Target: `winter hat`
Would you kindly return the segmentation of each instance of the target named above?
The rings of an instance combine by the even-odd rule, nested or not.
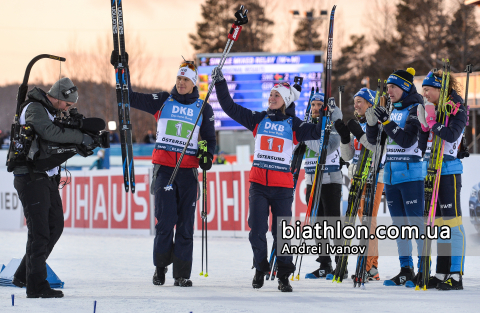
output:
[[[441,88],[441,78],[440,78],[436,76],[430,71],[424,79],[422,84],[422,88],[424,86],[430,86],[436,88]]]
[[[368,102],[373,105],[374,105],[374,103],[376,95],[376,91],[371,90],[365,87],[362,87],[354,96],[354,98],[358,96],[363,98]]]
[[[63,101],[77,103],[78,99],[78,95],[77,88],[69,78],[65,77],[57,81],[50,89],[47,94],[56,99]]]
[[[271,90],[272,91],[270,92],[275,91],[279,92],[283,99],[287,108],[295,101],[299,99],[300,93],[296,88],[287,83],[281,83],[283,84],[278,84],[274,86]]]
[[[319,101],[324,102],[324,93],[314,93],[312,97],[311,96],[311,101]]]
[[[185,62],[181,64],[177,74],[177,76],[181,76],[186,77],[192,81],[195,86],[197,84],[198,76],[197,70],[195,66],[193,64],[186,62]]]
[[[399,87],[406,92],[409,92],[413,84],[414,74],[415,76],[415,70],[412,68],[407,68],[407,70],[398,70],[392,73],[389,77],[387,81],[387,84],[393,84]]]

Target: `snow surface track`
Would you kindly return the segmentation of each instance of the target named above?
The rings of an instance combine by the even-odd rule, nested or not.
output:
[[[463,291],[417,291],[403,287],[383,287],[383,281],[397,274],[399,270],[398,257],[379,257],[379,270],[382,281],[369,283],[366,290],[354,289],[350,278],[339,285],[323,280],[305,280],[303,275],[316,269],[317,264],[313,256],[304,257],[301,280],[292,282],[294,293],[282,293],[277,291],[277,281],[269,281],[259,290],[253,290],[251,286],[254,271],[250,269],[252,264],[252,252],[247,238],[209,238],[209,278],[200,277],[201,238],[196,236],[194,246],[194,261],[192,274],[193,288],[174,287],[170,265],[165,286],[154,286],[151,281],[154,270],[152,259],[153,236],[107,236],[64,233],[47,262],[65,284],[63,299],[26,299],[25,289],[10,287],[0,287],[0,312],[60,312],[64,313],[93,312],[93,301],[97,300],[97,313],[112,312],[255,312],[360,312],[366,311],[381,312],[478,312],[478,297],[480,293],[480,257],[467,257]],[[25,250],[26,231],[0,231],[0,263],[7,264],[12,257],[21,258]],[[479,235],[470,235],[467,239],[480,243]],[[350,260],[349,273],[354,271],[355,257]],[[15,294],[15,306],[11,307],[11,294]]]

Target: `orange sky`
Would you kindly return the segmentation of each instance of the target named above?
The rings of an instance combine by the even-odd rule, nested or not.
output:
[[[101,53],[101,49],[98,45],[99,40],[112,46],[110,1],[102,0],[44,0],[40,1],[28,0],[0,0],[0,85],[11,83],[18,83],[22,80],[26,66],[31,59],[38,54],[47,53],[63,56],[72,50],[101,54],[108,65],[109,53]],[[124,0],[123,6],[126,35],[127,52],[134,38],[142,47],[135,47],[136,51],[140,51],[157,65],[146,69],[144,76],[147,85],[170,89],[173,85],[176,72],[182,55],[188,58],[193,56],[194,52],[189,42],[188,34],[196,32],[196,22],[201,21],[200,6],[206,0]],[[293,49],[292,36],[297,24],[288,11],[292,9],[305,11],[313,7],[318,10],[331,8],[333,4],[337,4],[335,31],[334,53],[339,51],[340,46],[345,44],[347,36],[353,33],[366,33],[365,14],[372,0],[305,0],[301,1],[271,0],[259,0],[266,4],[269,18],[274,19],[275,25],[273,30],[274,38],[270,45],[271,52],[287,52]],[[58,73],[58,62],[43,60],[37,63],[32,71],[31,80],[41,76],[43,71]],[[66,64],[62,65],[63,71],[68,71],[68,58]],[[47,81],[54,79],[52,75],[42,78]],[[325,34],[328,27],[325,22]],[[112,69],[112,83],[114,78]]]

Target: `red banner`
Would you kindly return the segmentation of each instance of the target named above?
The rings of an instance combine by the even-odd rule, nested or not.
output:
[[[144,169],[142,174],[136,174],[136,191],[134,194],[125,192],[123,184],[123,175],[117,171],[76,172],[72,172],[71,182],[60,190],[64,212],[65,228],[80,229],[137,229],[150,230],[150,187],[148,169]]]

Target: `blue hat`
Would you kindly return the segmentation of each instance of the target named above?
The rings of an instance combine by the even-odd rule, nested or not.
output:
[[[387,81],[387,84],[393,84],[399,87],[406,92],[409,92],[413,84],[414,74],[415,76],[415,70],[412,68],[407,68],[407,70],[398,70],[392,73],[389,77]]]
[[[311,101],[319,101],[324,102],[324,93],[314,93],[312,97],[311,96]]]
[[[436,88],[441,88],[441,82],[442,82],[441,78],[440,78],[436,76],[430,71],[427,75],[423,81],[422,86],[430,86]]]
[[[374,105],[374,103],[376,95],[376,91],[371,90],[367,88],[363,87],[354,95],[354,98],[358,96],[363,98],[368,102],[373,105]]]

